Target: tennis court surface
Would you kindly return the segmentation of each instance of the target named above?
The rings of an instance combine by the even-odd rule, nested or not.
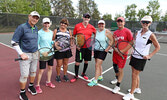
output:
[[[46,76],[46,70],[43,76],[41,82],[41,88],[43,89],[43,93],[42,94],[38,94],[34,96],[27,92],[27,94],[30,100],[122,100],[122,96],[128,92],[126,91],[130,88],[131,84],[131,69],[129,65],[128,66],[129,60],[128,58],[127,63],[124,70],[124,78],[121,84],[121,89],[119,93],[118,94],[114,94],[110,91],[116,86],[110,84],[110,80],[114,79],[114,73],[112,65],[112,54],[108,54],[107,58],[106,59],[103,64],[103,74],[104,80],[101,82],[99,82],[98,86],[90,87],[87,86],[87,83],[91,81],[94,77],[95,70],[94,65],[94,60],[93,58],[91,62],[89,62],[89,66],[87,72],[88,77],[89,75],[89,80],[87,81],[80,78],[77,82],[73,83],[62,81],[61,83],[57,83],[55,80],[56,74],[55,68],[56,64],[56,61],[55,61],[53,70],[52,81],[56,86],[56,88],[54,89],[49,88],[45,86]],[[160,42],[161,48],[161,49],[157,54],[152,57],[150,61],[147,62],[144,72],[141,72],[140,76],[141,80],[141,84],[140,87],[142,90],[142,94],[135,94],[136,99],[145,100],[166,100],[167,96],[165,95],[167,92],[167,86],[166,88],[167,80],[167,72],[166,74],[167,69],[166,64],[167,66],[167,51],[166,53],[167,47],[167,38],[166,34],[164,35],[160,34],[162,35],[156,35]],[[1,33],[0,36],[0,51],[1,49],[0,56],[1,54],[0,61],[0,100],[18,100],[19,88],[19,78],[20,74],[19,69],[19,63],[14,61],[14,58],[18,57],[17,56],[16,51],[11,48],[10,44],[11,38],[13,34],[11,33]],[[70,80],[72,77],[73,79],[74,71],[74,56],[70,59],[69,64],[68,72]],[[83,68],[83,62],[80,66],[80,75]],[[73,56],[75,52],[76,51],[73,51]],[[63,77],[63,74],[61,74],[61,77]]]

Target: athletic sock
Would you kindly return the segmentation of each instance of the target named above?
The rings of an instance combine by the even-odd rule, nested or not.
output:
[[[116,77],[117,80],[118,78],[118,76],[114,76]]]
[[[79,66],[75,65],[75,74],[77,78],[78,76]]]
[[[20,92],[21,93],[25,92],[25,89],[21,89]]]
[[[117,82],[116,86],[120,87],[120,82]]]
[[[29,83],[29,86],[33,86],[33,83]]]
[[[87,63],[86,63],[84,63],[83,73],[84,75],[87,69],[88,65]]]

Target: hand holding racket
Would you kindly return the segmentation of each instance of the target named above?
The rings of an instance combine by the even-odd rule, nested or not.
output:
[[[89,50],[94,51],[106,51],[106,48],[102,46],[102,44],[98,41],[100,40],[98,40],[93,37],[89,38],[86,40],[86,45]],[[111,53],[109,50],[108,53]]]
[[[123,60],[124,58],[122,54],[121,54],[117,48],[118,40],[117,41],[117,36],[115,35],[113,35],[113,43],[111,47],[112,47],[114,51],[115,51],[120,55]]]
[[[75,36],[75,41],[74,41],[76,45],[76,47],[80,52],[79,51],[80,59],[81,61],[82,59],[82,54],[80,50],[80,48],[82,48],[84,46],[85,42],[85,35],[81,33],[77,33]]]
[[[62,50],[60,51],[64,51],[70,49],[70,39],[65,36],[61,36],[57,39],[56,40],[56,41],[53,45],[51,48],[47,47],[45,47],[38,49],[39,56],[39,60],[42,61],[47,61],[53,58],[54,52]],[[16,58],[15,61],[22,60],[24,59],[21,58]],[[55,44],[56,42],[56,45],[59,47],[55,49],[55,45],[54,47]]]
[[[138,51],[136,50],[132,42],[126,41],[122,41],[118,43],[117,46],[118,49],[121,54],[126,55],[131,55],[133,52],[133,55],[135,51],[135,54],[140,56],[143,57],[145,56],[143,55]],[[150,60],[149,58],[148,60]],[[128,50],[128,51],[127,52],[127,50]]]

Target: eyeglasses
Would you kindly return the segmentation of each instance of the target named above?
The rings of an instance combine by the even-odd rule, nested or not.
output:
[[[100,23],[97,25],[104,25],[104,23]]]
[[[89,18],[87,19],[91,18],[89,16],[85,16],[84,18]]]
[[[143,25],[144,24],[149,24],[151,22],[149,21],[141,21]]]
[[[33,19],[39,20],[39,17],[37,16],[32,16]]]
[[[49,22],[45,22],[44,24],[51,24]]]
[[[120,19],[118,20],[116,21],[118,22],[124,22]]]
[[[69,25],[67,23],[63,22],[60,23],[62,24]]]

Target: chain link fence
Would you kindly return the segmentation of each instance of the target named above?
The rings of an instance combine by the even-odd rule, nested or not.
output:
[[[26,22],[28,19],[28,15],[20,14],[14,14],[4,13],[0,13],[0,32],[14,32],[18,25],[19,25]],[[153,22],[151,26],[150,27],[150,28],[153,32],[158,31],[165,31],[167,28],[167,22]],[[132,32],[136,32],[135,31],[140,29],[141,27],[140,22],[138,21],[127,21],[125,25],[125,27],[129,28]],[[59,23],[60,21],[63,17],[49,16],[49,18],[53,21],[52,22],[51,30],[53,30],[58,27],[59,27]],[[107,28],[114,31],[115,30],[117,29],[117,25],[115,21],[106,20],[105,23],[106,21],[106,28]],[[70,24],[69,27],[71,29],[73,29],[76,24],[82,22],[82,19],[68,18],[66,19],[68,19]],[[42,24],[41,26],[42,20],[43,18],[48,16],[41,16],[41,17],[38,23],[37,22],[38,29],[42,28]],[[91,24],[97,28],[97,24],[98,20],[95,20],[91,19],[90,21],[90,25]]]

